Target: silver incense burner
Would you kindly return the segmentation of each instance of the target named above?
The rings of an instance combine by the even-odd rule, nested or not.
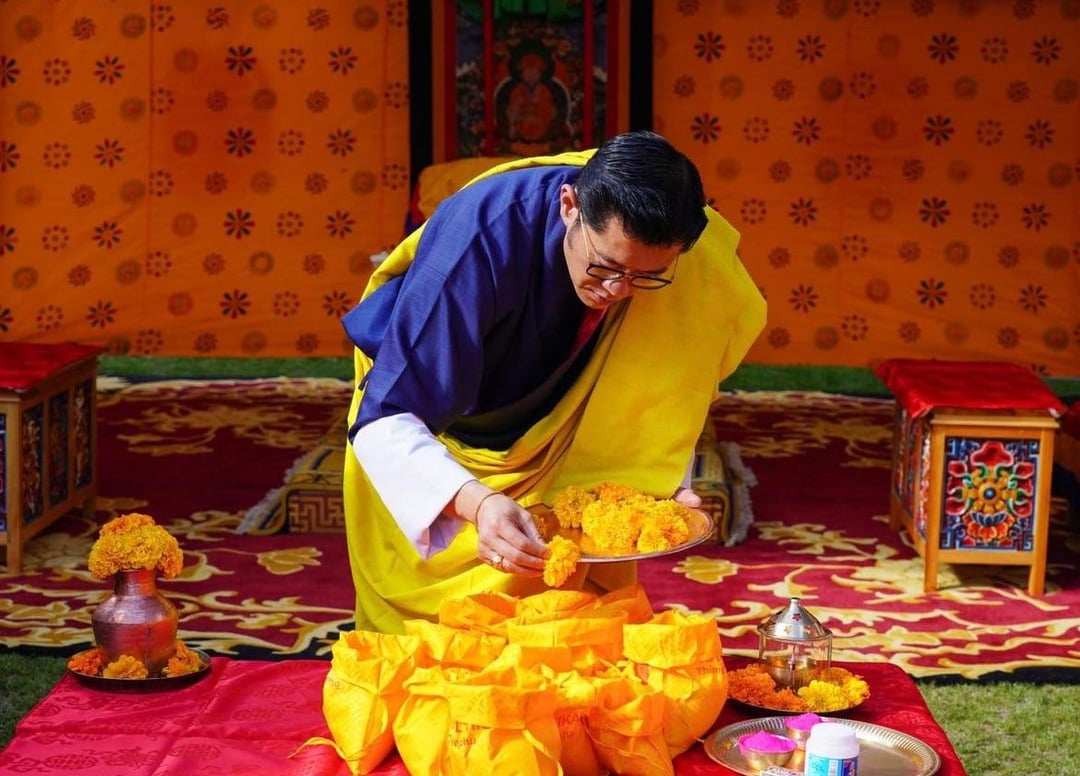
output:
[[[775,681],[778,687],[788,687],[795,690],[806,685],[831,665],[832,633],[802,606],[798,597],[792,597],[788,605],[777,611],[758,627],[759,639],[758,659]]]

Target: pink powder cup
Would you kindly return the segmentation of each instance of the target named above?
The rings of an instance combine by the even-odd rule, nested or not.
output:
[[[805,749],[805,744],[810,734],[811,727],[826,720],[814,713],[807,713],[796,716],[790,717],[785,720],[785,733],[788,739],[792,740],[800,750]]]
[[[743,757],[751,768],[757,771],[763,770],[771,766],[784,766],[790,761],[797,747],[796,743],[791,739],[765,731],[759,731],[740,737],[738,741],[739,750]]]

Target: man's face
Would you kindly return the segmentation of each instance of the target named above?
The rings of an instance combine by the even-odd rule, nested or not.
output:
[[[637,292],[650,293],[637,286],[655,287],[659,290],[670,280],[679,251],[678,246],[660,247],[647,245],[627,237],[620,222],[611,218],[602,231],[595,231],[585,223],[575,192],[570,185],[564,185],[560,193],[560,213],[566,229],[563,246],[569,273],[579,299],[589,308],[602,309]]]

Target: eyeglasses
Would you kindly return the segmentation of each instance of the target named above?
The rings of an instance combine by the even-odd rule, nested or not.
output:
[[[616,282],[626,279],[632,287],[644,290],[657,290],[671,284],[678,258],[673,266],[671,277],[666,278],[646,273],[634,273],[593,262],[592,258],[596,253],[588,236],[583,216],[583,212],[579,204],[579,223],[586,249],[586,258],[590,260],[585,270],[588,275],[599,280]]]

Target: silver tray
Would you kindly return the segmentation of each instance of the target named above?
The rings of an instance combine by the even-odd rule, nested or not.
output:
[[[580,528],[557,528],[556,534],[572,541],[582,549],[579,563],[607,563],[640,560],[678,553],[698,545],[714,535],[715,526],[711,515],[700,509],[686,507],[689,514],[687,520],[689,535],[687,540],[677,545],[663,550],[641,553],[635,552],[619,554],[619,551],[598,549],[591,545],[591,540],[585,536]],[[539,514],[551,513],[551,507],[541,504],[527,508],[532,512]]]
[[[889,728],[861,721],[824,717],[824,719],[853,727],[860,744],[859,772],[874,776],[930,776],[939,770],[941,763],[939,755],[927,744],[911,736]],[[742,736],[762,730],[784,736],[786,716],[775,716],[744,721],[726,726],[707,737],[704,742],[704,749],[712,760],[743,776],[757,776],[761,772],[751,768],[739,750],[738,741]],[[791,761],[784,767],[800,773],[803,769],[803,750],[797,750]]]

